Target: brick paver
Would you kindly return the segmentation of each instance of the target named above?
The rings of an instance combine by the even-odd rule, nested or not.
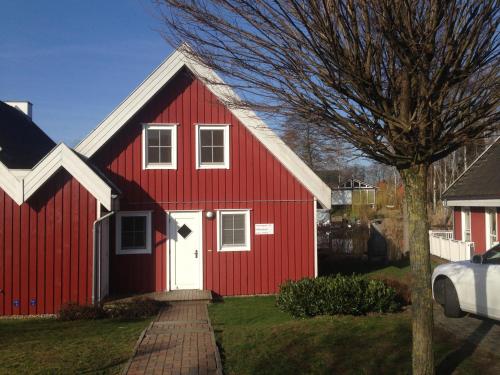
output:
[[[130,375],[143,374],[196,375],[221,375],[220,360],[212,328],[209,321],[206,302],[176,302],[161,311],[158,317],[146,331],[129,366],[123,372]]]

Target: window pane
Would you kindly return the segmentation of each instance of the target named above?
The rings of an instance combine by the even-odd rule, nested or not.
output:
[[[172,148],[170,147],[161,147],[160,150],[160,162],[163,163],[171,163],[172,161]]]
[[[121,245],[122,249],[141,249],[146,247],[146,220],[147,220],[146,216],[132,216],[128,217],[122,217],[121,220],[122,227],[121,228]]]
[[[210,130],[200,130],[200,145],[203,146],[211,146],[212,144],[212,131]]]
[[[237,229],[239,230],[234,230],[234,244],[239,245],[244,245],[245,243],[245,233],[244,229]]]
[[[201,150],[201,163],[212,163],[213,159],[212,158],[212,148],[210,147],[202,147]]]
[[[160,131],[158,130],[148,130],[148,146],[159,146],[159,142],[160,140],[159,135]]]
[[[216,163],[224,163],[224,148],[222,147],[214,147],[213,150],[213,162]]]
[[[222,245],[231,245],[234,243],[233,236],[233,230],[229,229],[230,230],[223,230],[222,233]]]
[[[233,215],[234,219],[234,228],[237,229],[245,229],[245,215],[243,214],[235,214],[237,215]]]
[[[236,215],[226,214],[222,214],[222,226],[223,230],[229,229],[233,229],[233,217]]]
[[[216,146],[224,146],[224,130],[212,130],[213,140],[213,145]]]
[[[167,130],[161,130],[160,133],[160,145],[163,146],[172,146],[171,131],[170,129]]]
[[[160,162],[159,153],[159,147],[148,147],[148,163],[158,163]]]

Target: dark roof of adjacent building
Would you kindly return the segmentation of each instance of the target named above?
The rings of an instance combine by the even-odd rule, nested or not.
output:
[[[500,136],[495,141],[444,193],[444,198],[448,200],[469,200],[496,199],[500,198]]]
[[[57,144],[49,137],[33,122],[31,118],[19,110],[0,101],[0,160],[7,168],[14,169],[31,169]]]

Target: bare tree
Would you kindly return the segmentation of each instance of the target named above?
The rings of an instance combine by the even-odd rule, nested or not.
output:
[[[372,159],[397,168],[404,182],[409,222],[413,312],[413,374],[432,374],[434,370],[432,346],[433,329],[427,213],[427,178],[429,166],[472,140],[489,135],[498,125],[499,89],[498,0],[263,0],[156,0],[166,26],[165,36],[173,45],[185,41],[192,47],[184,49],[201,63],[217,70],[242,94],[242,99],[227,104],[231,106],[250,106],[254,109],[296,116],[311,126],[320,128],[332,137],[341,137]]]

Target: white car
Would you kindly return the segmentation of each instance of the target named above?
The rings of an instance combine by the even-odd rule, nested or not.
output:
[[[445,315],[449,317],[461,317],[467,312],[498,320],[500,320],[500,245],[497,245],[492,248],[482,255],[474,255],[471,261],[454,262],[441,265],[435,268],[432,277],[433,296],[436,302],[443,306]]]

